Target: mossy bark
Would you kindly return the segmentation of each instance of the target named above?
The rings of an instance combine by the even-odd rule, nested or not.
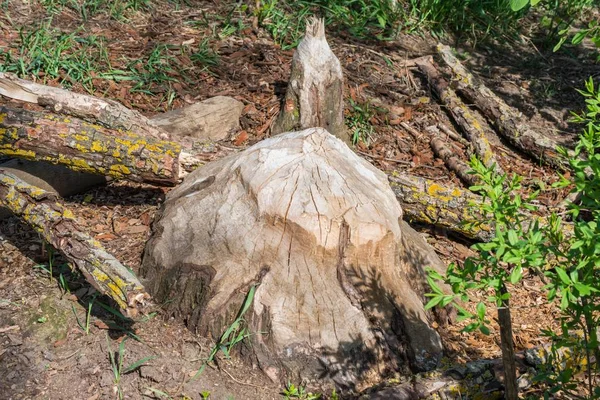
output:
[[[419,177],[399,173],[395,173],[388,176],[391,187],[404,212],[404,218],[410,222],[414,221],[444,228],[468,238],[484,241],[490,240],[494,232],[494,226],[477,223],[484,220],[484,216],[479,213],[477,207],[470,207],[470,204],[482,203],[481,197],[470,192],[456,187],[440,185],[438,182]]]
[[[39,104],[46,107],[54,112],[71,115],[88,121],[92,121],[110,129],[129,131],[136,134],[163,140],[168,138],[168,134],[154,124],[148,119],[138,112],[127,108],[116,101],[77,93],[62,89],[39,84],[21,79],[10,73],[0,73],[0,95],[22,101]]]
[[[97,174],[139,182],[167,185],[174,185],[180,178],[179,158],[182,148],[176,143],[139,136],[127,131],[118,132],[74,118],[61,116],[55,114],[34,112],[22,109],[11,109],[0,106],[0,153],[8,156],[65,165],[75,171]]]
[[[67,259],[81,271],[88,281],[100,292],[109,296],[124,310],[131,316],[136,313],[138,303],[149,297],[136,276],[105,250],[101,244],[79,228],[72,212],[60,203],[56,195],[28,184],[17,177],[0,169],[0,206],[4,206],[31,226],[49,243],[64,254]]]

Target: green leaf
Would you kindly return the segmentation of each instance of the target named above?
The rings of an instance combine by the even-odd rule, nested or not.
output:
[[[565,292],[564,294],[563,292],[561,300],[560,305],[561,310],[563,310],[567,309],[569,304],[568,297]]]
[[[139,360],[125,368],[122,373],[126,374],[135,370],[148,361],[156,358],[156,356],[148,356]]]
[[[561,37],[558,43],[554,46],[553,51],[554,52],[558,51],[567,39],[567,38],[568,37],[565,36]]]
[[[565,270],[560,267],[557,266],[555,269],[560,279],[563,283],[563,284],[567,285],[567,286],[571,284],[571,281]]]
[[[484,335],[488,335],[490,334],[490,330],[487,326],[483,325],[482,324],[479,328],[480,332],[484,334]]]
[[[516,232],[512,229],[507,232],[509,244],[512,246],[514,246],[516,245],[518,241],[518,237]]]
[[[521,280],[522,276],[522,271],[523,273],[522,267],[521,265],[517,265],[512,271],[510,275],[509,280],[511,284],[515,284],[519,282]]]
[[[588,31],[587,30],[584,30],[580,31],[576,34],[575,35],[572,40],[572,44],[578,44],[582,42],[583,40],[587,35]]]
[[[439,304],[442,301],[443,297],[444,296],[435,296],[437,297],[433,297],[425,306],[425,310],[431,309],[432,308]]]
[[[586,296],[591,294],[592,289],[590,286],[582,284],[583,283],[575,283],[574,286],[578,291],[581,296]]]
[[[477,314],[480,320],[484,320],[485,316],[486,308],[484,303],[483,302],[479,302],[476,308]]]

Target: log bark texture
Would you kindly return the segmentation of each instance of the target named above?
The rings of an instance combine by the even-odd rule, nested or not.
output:
[[[383,173],[356,155],[342,142],[319,127],[269,138],[238,154],[208,165],[189,175],[179,187],[170,192],[153,225],[153,237],[147,242],[141,273],[148,288],[158,301],[170,299],[166,307],[169,314],[183,318],[191,328],[218,337],[234,318],[250,286],[257,285],[253,304],[246,316],[252,334],[253,350],[262,369],[275,380],[285,379],[287,372],[310,380],[326,376],[345,386],[353,385],[384,368],[393,368],[407,357],[415,370],[427,370],[436,366],[442,354],[441,340],[430,324],[432,316],[424,311],[425,268],[429,266],[442,271],[444,267],[432,248],[402,220],[402,211]]]
[[[14,74],[6,73],[0,73],[0,94],[13,99],[43,105],[56,113],[67,114],[111,129],[131,132],[143,136],[164,140],[169,138],[168,134],[156,126],[149,120],[138,112],[125,107],[117,101],[106,99],[102,99],[92,96],[75,93],[64,89],[43,85],[17,78]]]
[[[519,112],[507,104],[468,71],[452,53],[452,49],[448,46],[439,44],[437,48],[440,55],[453,72],[453,79],[457,84],[457,91],[482,112],[502,137],[509,141],[514,147],[540,161],[562,169],[567,168],[568,164],[557,152],[558,143],[542,134],[532,129]]]
[[[168,185],[174,185],[180,178],[179,156],[181,152],[180,146],[176,143],[141,137],[131,133],[110,132],[107,128],[87,123],[79,119],[63,117],[53,114],[11,109],[0,106],[0,153],[9,156],[64,165],[75,171],[104,175],[119,179]]]
[[[478,223],[487,219],[476,211],[478,209],[469,207],[471,203],[476,204],[482,201],[480,196],[456,187],[442,185],[435,181],[402,173],[396,173],[388,176],[392,189],[402,207],[408,222],[414,221],[444,228],[466,237],[482,241],[489,241],[493,236],[495,227]]]
[[[78,268],[90,283],[101,293],[109,296],[130,316],[135,316],[139,304],[143,304],[150,297],[136,276],[104,249],[101,244],[79,228],[72,212],[63,206],[58,200],[57,196],[44,190],[30,185],[20,179],[16,176],[0,169],[0,205],[5,207],[18,216],[31,226],[49,243],[64,254],[66,258]]]
[[[468,140],[473,144],[474,151],[482,162],[488,167],[494,165],[497,172],[502,173],[502,169],[497,161],[494,153],[486,136],[486,133],[477,118],[458,96],[441,74],[432,62],[421,62],[418,67],[427,78],[432,88],[439,98],[441,102],[445,105],[456,123],[460,126]]]
[[[474,175],[469,173],[471,168],[456,155],[456,153],[449,148],[445,140],[439,135],[434,133],[430,141],[430,145],[435,155],[444,161],[445,165],[459,177],[466,185],[471,186],[477,184],[477,179]]]
[[[305,36],[298,46],[293,56],[290,79],[286,93],[285,102],[272,129],[273,134],[300,130],[315,127],[321,127],[348,144],[352,143],[344,122],[343,113],[344,109],[343,94],[343,76],[340,62],[330,49],[325,37],[324,21],[313,18],[307,23]]]

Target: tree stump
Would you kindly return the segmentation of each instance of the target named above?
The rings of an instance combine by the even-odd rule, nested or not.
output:
[[[183,318],[192,330],[218,338],[234,319],[250,287],[257,285],[253,304],[245,317],[251,332],[252,350],[261,368],[275,381],[293,375],[308,380],[327,377],[346,387],[374,375],[380,377],[390,370],[407,367],[406,359],[414,370],[426,370],[436,367],[442,355],[441,341],[423,307],[424,269],[427,265],[439,270],[444,267],[431,247],[402,220],[402,211],[383,173],[355,154],[342,142],[320,127],[277,136],[261,142],[242,152],[209,164],[187,176],[181,185],[169,193],[153,224],[153,235],[147,244],[140,273],[146,286],[157,302],[166,304],[167,315]]]
[[[343,75],[340,63],[329,47],[325,37],[324,21],[314,18],[307,23],[305,36],[298,46],[292,61],[290,78],[286,93],[285,102],[272,129],[273,134],[300,130],[315,127],[322,127],[348,144],[352,143],[344,122],[343,113],[344,108],[343,95]]]

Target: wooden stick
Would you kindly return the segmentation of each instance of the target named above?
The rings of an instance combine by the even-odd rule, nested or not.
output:
[[[436,129],[428,129],[432,134],[430,145],[434,153],[438,157],[443,160],[448,169],[452,171],[468,186],[472,186],[477,184],[478,180],[475,175],[468,173],[472,169],[457,156],[455,152],[450,149],[442,138],[442,136],[436,128],[432,126],[429,128],[434,128]]]

